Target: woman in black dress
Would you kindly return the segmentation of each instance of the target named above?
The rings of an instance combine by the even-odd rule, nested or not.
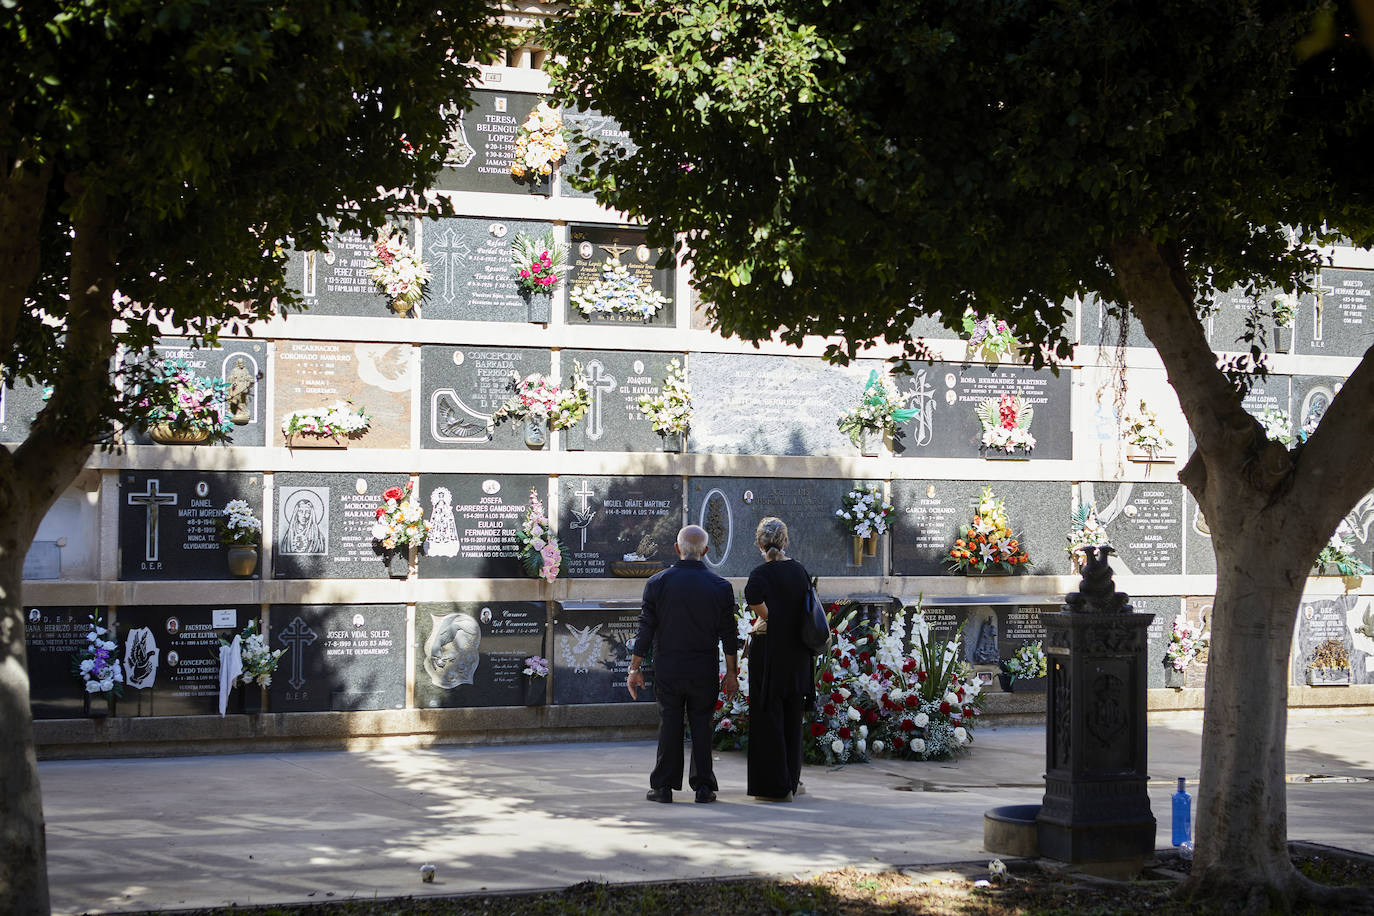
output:
[[[762,622],[752,637],[749,651],[750,739],[748,746],[747,794],[767,801],[790,801],[799,790],[802,758],[802,718],[806,704],[814,703],[813,656],[801,640],[801,621],[811,577],[800,563],[786,556],[788,541],[787,526],[778,518],[766,517],[757,525],[756,543],[765,560],[750,573],[744,594],[750,608]]]

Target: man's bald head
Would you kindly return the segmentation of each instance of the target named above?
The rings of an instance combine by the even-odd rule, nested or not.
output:
[[[677,545],[680,556],[684,559],[693,560],[700,560],[706,553],[709,541],[709,535],[702,527],[695,525],[688,525],[681,529],[677,537]]]

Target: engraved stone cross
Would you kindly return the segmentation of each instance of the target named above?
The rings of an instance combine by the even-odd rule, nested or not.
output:
[[[302,649],[313,644],[319,636],[298,616],[278,634],[278,641],[289,649],[291,661],[291,674],[287,682],[298,691],[305,683],[302,660]]]
[[[603,393],[608,394],[616,389],[616,379],[605,372],[603,364],[598,360],[592,360],[587,363],[586,375],[591,398],[591,403],[587,419],[587,437],[594,441],[599,440],[606,434],[602,424]]]

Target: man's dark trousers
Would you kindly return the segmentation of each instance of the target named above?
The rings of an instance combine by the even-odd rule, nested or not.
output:
[[[719,679],[713,677],[702,679],[655,679],[653,687],[659,709],[660,719],[656,764],[650,776],[650,788],[681,790],[683,778],[684,711],[691,729],[692,757],[689,784],[692,789],[716,791],[718,787],[712,761],[713,716],[719,689]]]

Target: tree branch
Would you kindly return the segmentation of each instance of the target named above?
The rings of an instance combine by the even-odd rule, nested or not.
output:
[[[39,167],[20,159],[0,181],[0,354],[8,354],[14,345],[19,321],[24,312],[25,301],[40,269],[41,235],[45,198],[54,171],[50,163]]]

